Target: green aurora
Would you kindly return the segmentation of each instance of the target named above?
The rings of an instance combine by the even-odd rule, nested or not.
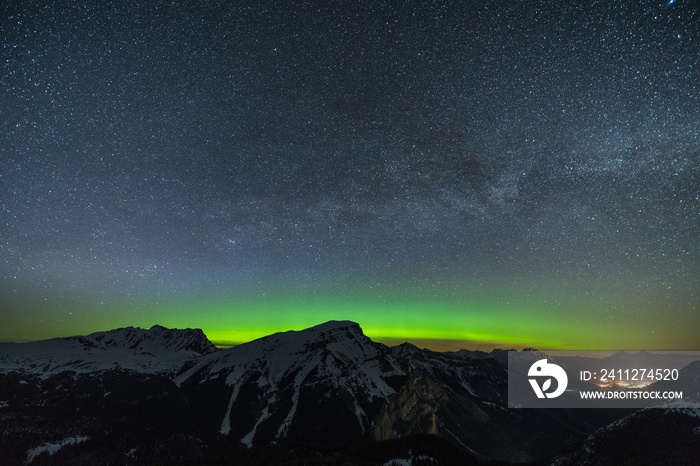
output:
[[[647,290],[643,293],[614,293],[610,287],[604,296],[587,291],[567,292],[544,287],[535,290],[531,287],[514,289],[493,283],[456,292],[454,287],[427,291],[408,286],[358,286],[353,289],[295,289],[281,287],[275,292],[226,293],[222,291],[159,297],[133,297],[128,300],[80,297],[72,300],[41,299],[30,301],[19,299],[9,305],[21,311],[8,314],[0,338],[4,341],[23,341],[90,333],[125,326],[149,327],[156,324],[177,328],[201,328],[212,342],[221,347],[236,345],[277,332],[302,329],[330,320],[350,320],[359,323],[368,337],[392,346],[406,341],[438,351],[465,349],[521,348],[528,347],[556,350],[695,350],[693,333],[700,322],[697,312],[689,323],[687,307],[697,298],[692,290],[673,299],[657,290]],[[28,315],[33,316],[32,331],[23,333]]]

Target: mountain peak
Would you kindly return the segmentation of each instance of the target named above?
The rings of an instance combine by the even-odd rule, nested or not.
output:
[[[103,332],[96,332],[86,336],[99,344],[111,348],[119,348],[138,349],[151,352],[165,350],[169,352],[178,351],[187,351],[199,354],[209,354],[217,349],[207,338],[201,329],[185,329],[167,328],[160,325],[155,325],[148,329],[144,329],[131,327],[121,328]]]
[[[332,320],[327,322],[300,330],[293,330],[275,333],[251,342],[245,343],[239,346],[256,345],[261,342],[266,345],[276,345],[280,343],[308,344],[322,341],[344,339],[363,339],[370,340],[364,334],[359,324],[352,321],[338,321]]]
[[[331,320],[324,323],[308,328],[307,330],[312,331],[323,331],[321,332],[336,330],[341,329],[345,329],[362,332],[362,330],[359,324],[355,322],[346,320],[341,321]]]

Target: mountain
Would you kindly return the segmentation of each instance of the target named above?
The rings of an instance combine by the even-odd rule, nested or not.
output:
[[[655,382],[649,385],[647,389],[662,391],[679,391],[683,393],[683,399],[688,400],[700,400],[700,361],[695,361],[678,370],[678,376],[677,380],[664,380]]]
[[[696,465],[700,456],[700,404],[677,401],[668,404],[663,408],[644,409],[599,429],[587,438],[581,446],[557,457],[552,464],[558,466],[589,464],[594,465],[638,465],[642,464],[655,465],[667,464],[672,465]]]
[[[328,460],[335,450],[349,464],[371,457],[426,462],[440,451],[450,451],[455,464],[483,461],[530,461],[551,458],[561,450],[584,441],[599,428],[632,413],[624,410],[507,409],[506,351],[438,353],[406,344],[390,348],[366,337],[357,323],[332,321],[304,330],[278,333],[225,350],[216,350],[200,330],[175,330],[157,326],[148,330],[129,328],[76,337],[0,346],[0,464],[39,463],[46,460],[91,463],[181,462],[186,461],[227,462],[232,458],[247,458],[251,463],[264,464],[260,458],[295,458],[305,454]],[[408,448],[407,437],[426,449]]]
[[[87,373],[118,368],[132,370],[145,373],[166,374],[181,368],[184,362],[193,358],[216,351],[216,347],[209,341],[200,329],[169,329],[157,325],[148,330],[130,327],[104,332],[97,332],[89,335],[54,339],[25,343],[0,343],[0,370],[4,372],[17,371],[38,375],[43,378],[66,371],[78,373]]]
[[[590,420],[562,412],[514,412],[507,409],[507,369],[495,359],[475,357],[467,353],[437,353],[406,344],[391,348],[374,342],[364,335],[359,325],[352,322],[329,322],[306,330],[280,333],[196,359],[174,378],[175,382],[194,397],[215,400],[200,408],[210,422],[201,426],[204,431],[216,430],[234,445],[257,446],[286,442],[336,442],[367,439],[386,440],[427,433],[440,436],[480,458],[519,461],[536,459],[552,453],[571,438],[584,438],[582,432],[591,432]],[[528,438],[536,434],[551,436],[552,442],[514,442],[513,439]],[[531,424],[524,435],[520,428],[527,424]]]
[[[255,341],[199,358],[175,377],[175,382],[195,392],[219,386],[228,397],[225,405],[210,404],[209,408],[214,410],[211,415],[219,418],[218,432],[247,446],[271,443],[284,439],[299,441],[341,441],[348,437],[359,438],[372,428],[373,415],[395,392],[394,378],[403,374],[386,346],[371,341],[362,332],[358,324],[350,322],[329,322],[310,329],[275,334]]]

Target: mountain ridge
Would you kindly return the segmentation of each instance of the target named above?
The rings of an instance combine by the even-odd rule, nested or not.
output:
[[[463,351],[442,353],[421,349],[409,343],[390,347],[366,337],[359,324],[351,321],[330,321],[302,330],[280,332],[227,349],[216,349],[200,329],[168,329],[157,325],[148,330],[129,327],[82,336],[0,346],[0,424],[14,427],[0,435],[0,464],[47,455],[45,445],[61,445],[61,451],[94,456],[103,462],[107,449],[109,462],[160,461],[185,457],[200,458],[212,451],[261,450],[272,446],[358,442],[389,442],[411,436],[430,434],[440,437],[479,461],[533,461],[552,457],[562,448],[584,440],[598,429],[629,413],[608,411],[518,410],[507,409],[506,349],[490,353]]]
[[[136,327],[126,327],[79,336],[64,337],[21,343],[0,343],[0,370],[19,370],[47,377],[65,371],[80,373],[112,369],[116,367],[147,373],[161,374],[171,372],[179,368],[187,360],[217,351],[216,347],[207,339],[201,329],[170,329],[156,325],[147,330]]]

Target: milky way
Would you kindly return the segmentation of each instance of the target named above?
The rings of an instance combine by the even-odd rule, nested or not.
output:
[[[558,348],[695,349],[700,322],[700,9],[691,1],[618,2],[328,2],[125,2],[8,4],[1,8],[0,132],[0,340],[21,340],[90,332],[124,325],[200,327],[216,342],[233,342],[333,319],[352,319],[375,338],[456,341],[461,345],[535,345]]]

